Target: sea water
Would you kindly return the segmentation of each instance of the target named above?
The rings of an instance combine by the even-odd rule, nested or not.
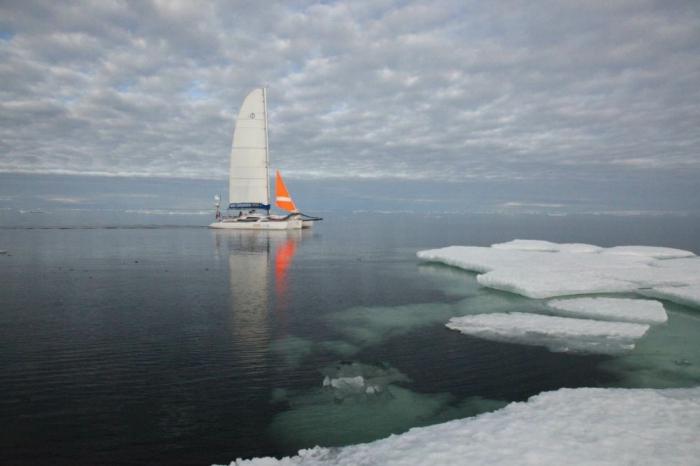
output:
[[[192,213],[166,217],[140,212],[115,215],[79,212],[57,218],[27,211],[0,224],[0,297],[0,420],[5,427],[0,438],[0,464],[50,463],[57,464],[197,464],[226,463],[238,457],[288,455],[314,445],[334,446],[374,440],[415,427],[475,415],[559,387],[686,387],[700,384],[699,360],[700,311],[667,303],[668,323],[654,328],[632,353],[615,356],[555,353],[543,347],[494,342],[460,334],[444,327],[451,317],[476,313],[542,310],[542,302],[480,287],[470,272],[416,261],[416,250],[459,244],[482,246],[519,238],[604,245],[639,244],[674,247],[700,252],[700,219],[693,216],[522,215],[332,214],[310,231],[284,232],[211,231],[204,227],[209,218]]]

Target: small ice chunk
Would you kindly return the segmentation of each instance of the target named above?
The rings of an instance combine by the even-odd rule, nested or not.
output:
[[[683,305],[700,308],[700,283],[687,286],[671,287],[655,287],[651,289],[642,290],[642,294],[646,296],[653,297],[670,301]]]
[[[368,385],[370,386],[367,386],[366,390],[365,390],[367,394],[373,394],[377,393],[381,391],[380,388],[372,385]]]
[[[642,337],[648,331],[649,325],[630,323],[599,321],[514,312],[471,315],[453,318],[445,325],[449,328],[466,334],[493,340],[511,342],[532,345],[545,346],[553,352],[576,352],[614,354],[633,349],[635,340]]]
[[[627,255],[649,257],[657,259],[666,259],[690,257],[695,256],[693,252],[674,248],[647,246],[614,246],[616,247],[607,248],[602,251],[603,254],[623,255]]]
[[[355,377],[342,377],[330,379],[330,386],[336,389],[352,391],[363,391],[365,382],[363,376],[357,376]]]
[[[477,281],[483,286],[522,295],[530,298],[539,299],[571,295],[604,293],[627,292],[633,291],[639,288],[637,284],[611,277],[598,270],[566,270],[531,268],[524,267],[522,268],[505,268],[492,271],[477,277]]]
[[[564,314],[574,316],[608,320],[654,324],[664,323],[668,319],[665,309],[660,302],[653,300],[618,298],[572,298],[552,300],[548,302],[548,306]]]
[[[378,393],[382,392],[384,388],[393,383],[398,382],[404,382],[409,380],[406,376],[395,369],[388,367],[377,367],[359,363],[343,361],[323,369],[324,378],[322,385],[324,389],[331,389],[338,398],[354,397],[361,394],[368,393],[367,388],[372,387],[372,393]]]

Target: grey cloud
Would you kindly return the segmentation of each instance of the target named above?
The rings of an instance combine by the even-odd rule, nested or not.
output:
[[[472,178],[505,179],[577,178],[652,171],[700,173],[697,149],[700,136],[700,9],[695,2],[500,2],[496,3],[444,1],[431,4],[381,1],[315,3],[191,2],[21,2],[0,4],[0,97],[0,170],[7,171],[220,178],[225,176],[231,135],[238,106],[249,89],[265,83],[270,89],[271,152],[274,164],[293,177],[326,177],[458,179]]]

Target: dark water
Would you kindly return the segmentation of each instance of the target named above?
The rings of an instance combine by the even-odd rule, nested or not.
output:
[[[447,330],[443,325],[456,306],[527,308],[530,300],[479,288],[470,274],[443,267],[418,265],[415,250],[454,244],[486,245],[519,237],[603,245],[644,244],[700,250],[700,222],[694,217],[366,215],[327,218],[312,231],[289,233],[218,232],[196,227],[128,228],[0,228],[0,242],[0,291],[0,464],[224,464],[240,456],[287,455],[314,444],[343,444],[373,439],[410,428],[484,411],[540,392],[561,387],[614,385],[620,381],[614,372],[602,369],[610,357],[558,354],[536,347],[488,342]],[[325,372],[339,366],[339,362],[364,364],[372,370],[403,373],[403,379],[392,382],[391,400],[329,399],[320,388]]]

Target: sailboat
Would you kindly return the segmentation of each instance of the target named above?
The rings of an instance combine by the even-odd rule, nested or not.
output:
[[[276,205],[289,213],[285,215],[270,215],[269,158],[267,104],[266,88],[257,88],[248,94],[241,107],[236,121],[230,158],[228,215],[222,215],[220,209],[220,196],[215,196],[216,221],[208,226],[212,228],[223,229],[282,230],[292,230],[310,226],[311,222],[320,219],[304,215],[298,211],[278,171],[276,173]]]

